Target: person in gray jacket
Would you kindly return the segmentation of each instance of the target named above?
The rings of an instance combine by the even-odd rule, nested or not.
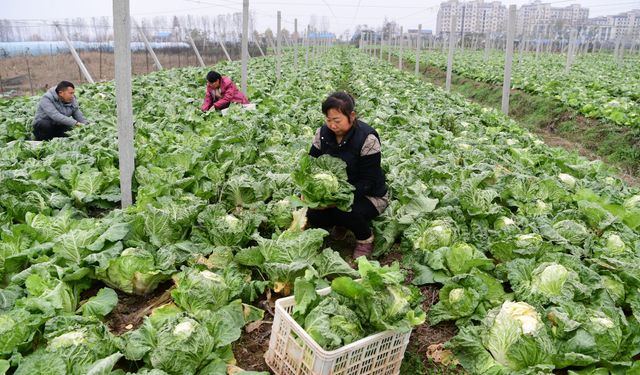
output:
[[[71,82],[65,81],[61,81],[56,87],[48,90],[41,99],[38,106],[33,124],[33,133],[36,141],[49,140],[56,137],[67,137],[66,132],[81,124],[87,124],[88,120],[84,116],[80,110],[75,95],[75,87]]]

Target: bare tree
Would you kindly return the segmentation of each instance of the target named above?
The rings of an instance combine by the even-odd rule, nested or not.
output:
[[[309,24],[311,31],[317,31],[318,19],[317,15],[313,14],[310,16],[309,23]]]
[[[326,16],[322,16],[320,27],[320,31],[323,32],[328,32],[330,28],[330,21],[328,17]]]

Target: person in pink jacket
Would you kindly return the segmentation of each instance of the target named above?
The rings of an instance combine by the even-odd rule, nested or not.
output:
[[[211,70],[207,75],[207,82],[205,99],[201,107],[202,112],[210,111],[210,109],[221,110],[227,108],[232,103],[249,104],[249,100],[247,98],[237,87],[229,77],[223,76],[219,73]]]

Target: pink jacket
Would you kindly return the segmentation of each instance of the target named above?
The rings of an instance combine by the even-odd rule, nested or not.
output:
[[[208,83],[207,84],[205,99],[200,109],[205,112],[214,107],[216,110],[223,109],[229,106],[230,103],[248,104],[250,102],[247,98],[237,87],[229,77],[223,76],[221,79],[220,92],[221,90],[221,98],[214,102],[214,97],[212,93],[214,91]]]

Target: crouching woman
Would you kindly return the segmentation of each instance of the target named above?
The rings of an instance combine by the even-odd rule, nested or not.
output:
[[[322,104],[322,111],[326,118],[326,123],[317,130],[309,153],[313,158],[326,154],[342,159],[346,163],[348,180],[355,188],[353,204],[349,212],[342,211],[333,206],[322,209],[308,209],[307,216],[309,223],[313,226],[329,229],[333,227],[334,233],[342,227],[352,231],[356,238],[357,242],[353,255],[354,259],[363,256],[368,257],[372,254],[374,237],[370,225],[371,220],[382,213],[388,205],[388,193],[384,173],[381,167],[381,144],[377,132],[369,125],[357,119],[355,109],[355,100],[346,92],[334,92]]]

